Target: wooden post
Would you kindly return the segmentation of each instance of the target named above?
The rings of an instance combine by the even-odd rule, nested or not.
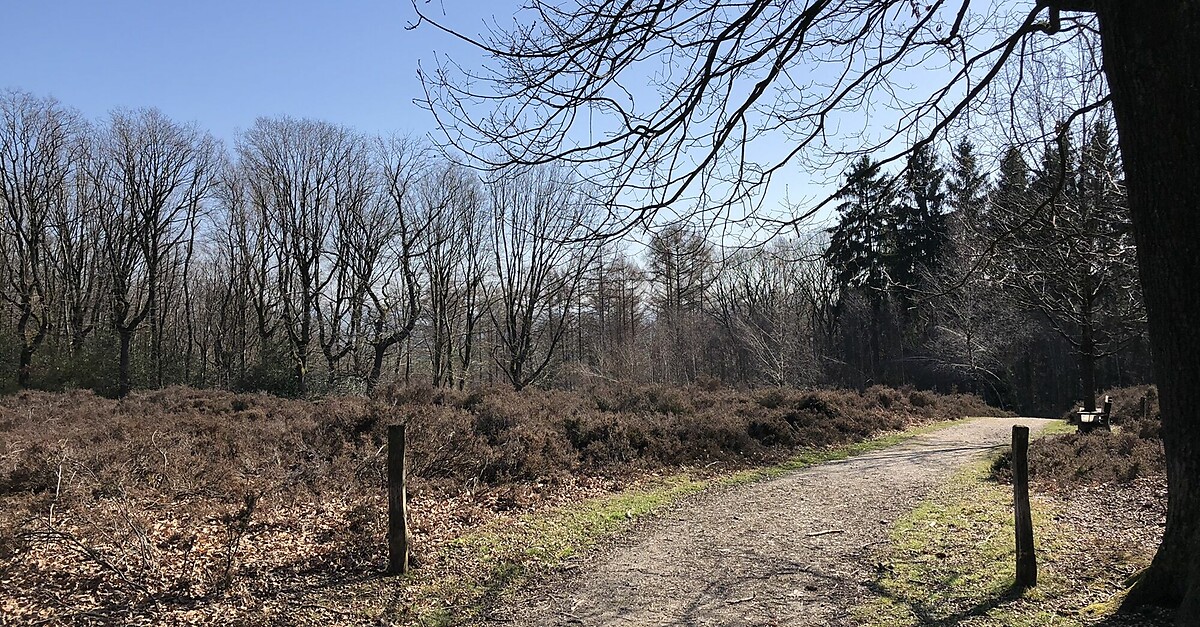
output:
[[[1021,425],[1014,425],[1012,431],[1012,466],[1014,482],[1014,495],[1016,550],[1016,587],[1020,588],[1035,587],[1037,580],[1037,570],[1029,496],[1028,477],[1028,461],[1029,427]]]
[[[403,574],[409,571],[409,539],[407,521],[405,455],[406,425],[388,425],[387,438],[388,453],[387,465],[389,516],[387,537],[389,552],[388,574]]]

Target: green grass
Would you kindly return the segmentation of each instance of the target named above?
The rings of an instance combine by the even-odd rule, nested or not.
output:
[[[577,505],[520,517],[517,521],[494,525],[461,537],[446,550],[453,554],[445,556],[448,562],[470,565],[447,579],[432,583],[422,593],[436,599],[420,617],[420,624],[433,626],[467,624],[478,621],[487,608],[505,599],[536,576],[564,567],[574,557],[585,554],[628,528],[637,520],[658,513],[690,496],[709,489],[733,487],[772,478],[819,463],[839,460],[891,447],[918,436],[964,423],[964,419],[931,424],[899,432],[884,434],[864,441],[827,449],[803,451],[787,461],[774,465],[700,479],[688,473],[676,474],[630,490],[593,499]]]
[[[1071,424],[1064,420],[1056,420],[1045,427],[1038,433],[1036,437],[1043,437],[1076,433],[1078,430],[1077,426]]]
[[[1091,622],[1116,610],[1116,602],[1074,608],[1073,585],[1057,569],[1055,563],[1072,559],[1076,539],[1071,529],[1055,521],[1056,503],[1047,499],[1034,499],[1031,503],[1039,568],[1038,587],[1022,591],[1013,589],[1015,570],[1015,541],[1011,486],[998,484],[990,480],[992,458],[963,470],[892,527],[890,543],[877,567],[876,597],[854,612],[863,626],[958,624],[1010,626],[1082,626],[1081,617]],[[1042,437],[1074,432],[1076,428],[1064,421],[1049,424],[1035,436]]]
[[[990,462],[983,462],[960,473],[893,526],[890,545],[878,567],[876,598],[855,612],[864,625],[898,625],[953,624],[974,618],[971,624],[1049,626],[1079,625],[1077,621],[1038,606],[1053,607],[1050,601],[1067,593],[1070,585],[1051,569],[1041,568],[1037,587],[1023,591],[1013,590],[1015,559],[1011,488],[988,482]],[[1039,556],[1060,551],[1070,539],[1064,530],[1053,524],[1053,511],[1035,500],[1032,507],[1035,532],[1035,546]]]

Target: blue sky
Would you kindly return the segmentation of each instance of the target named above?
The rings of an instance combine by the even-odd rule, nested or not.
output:
[[[435,133],[433,117],[412,102],[423,95],[417,75],[418,61],[432,67],[435,54],[447,54],[466,67],[476,66],[484,59],[470,47],[430,27],[406,30],[415,17],[410,0],[348,0],[340,2],[253,0],[138,1],[134,0],[8,0],[3,10],[5,46],[0,46],[0,88],[16,88],[51,96],[97,120],[113,108],[154,106],[178,121],[194,121],[231,146],[239,129],[249,128],[258,116],[286,115],[321,119],[369,133]],[[433,0],[422,10],[446,14],[445,21],[465,32],[479,33],[493,20],[504,25],[519,7],[519,0]],[[774,181],[766,205],[778,207],[786,197],[793,201],[823,198],[840,172],[805,171],[797,164]],[[782,136],[764,144],[769,153],[788,147]],[[918,77],[919,82],[943,80],[936,75]]]
[[[0,88],[16,88],[56,98],[94,120],[116,107],[157,107],[174,120],[196,122],[231,147],[240,129],[249,128],[258,116],[286,115],[321,119],[370,133],[435,133],[433,117],[412,102],[423,95],[417,73],[419,60],[431,67],[434,54],[447,54],[467,67],[483,60],[472,48],[430,27],[406,30],[416,15],[409,0],[350,0],[338,2],[256,0],[140,1],[11,1],[4,8],[6,42],[0,49]],[[492,20],[504,24],[518,8],[518,0],[494,0],[484,3],[455,0],[434,0],[422,10],[445,14],[446,21],[470,33],[480,33]],[[784,184],[772,191],[782,196]]]
[[[9,1],[3,9],[5,46],[0,47],[0,88],[19,88],[40,95],[52,95],[95,120],[115,107],[158,107],[175,120],[194,121],[228,143],[259,116],[287,115],[318,118],[369,132],[428,132],[433,119],[411,102],[421,94],[416,74],[418,59],[430,59],[434,51],[469,59],[474,53],[428,27],[410,31],[404,28],[415,16],[406,0],[353,0],[342,2],[230,0],[168,1]],[[458,3],[445,7],[479,21],[497,11],[511,15],[509,0],[488,3],[486,13],[473,3]]]

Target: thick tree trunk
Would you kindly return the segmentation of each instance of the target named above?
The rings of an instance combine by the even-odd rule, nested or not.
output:
[[[307,383],[307,359],[300,358],[296,362],[294,370],[294,375],[297,387],[297,394],[303,397],[308,393]]]
[[[28,300],[26,300],[16,326],[17,335],[21,341],[21,346],[19,352],[17,379],[18,386],[22,389],[28,389],[31,384],[32,359],[48,332],[48,326],[43,319],[36,319],[33,314]],[[36,325],[37,331],[32,338],[28,336],[29,325],[32,321]]]
[[[1159,389],[1169,488],[1168,518],[1164,538],[1154,562],[1128,598],[1127,604],[1178,605],[1177,624],[1200,625],[1200,420],[1200,293],[1195,284],[1200,270],[1200,130],[1200,3],[1158,0],[1140,3],[1106,0],[1098,4],[1106,73],[1110,82],[1125,170],[1156,376]]]
[[[368,394],[374,392],[382,376],[382,370],[387,350],[400,340],[394,340],[390,341],[385,341],[372,344],[373,350],[373,358],[371,370],[367,380],[366,389]]]
[[[873,296],[872,300],[870,342],[869,351],[871,384],[881,384],[881,373],[882,351],[881,347],[882,303],[879,297]]]

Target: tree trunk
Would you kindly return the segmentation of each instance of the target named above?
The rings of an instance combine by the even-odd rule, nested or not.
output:
[[[119,398],[124,398],[131,392],[131,346],[133,335],[132,330],[118,329],[119,343],[118,397]]]
[[[19,356],[18,377],[18,386],[22,389],[29,389],[31,382],[31,371],[32,359],[35,349],[27,344],[22,346]]]
[[[1096,412],[1096,371],[1095,342],[1093,333],[1090,327],[1085,326],[1083,330],[1080,354],[1080,377],[1082,398],[1085,410],[1089,412]]]
[[[35,319],[28,298],[22,304],[22,312],[18,319],[16,327],[16,333],[21,342],[18,365],[17,380],[19,388],[26,389],[30,387],[31,379],[32,358],[48,332],[48,326],[43,319]],[[31,339],[28,334],[30,321],[37,325],[37,331]]]
[[[307,359],[302,356],[296,359],[294,373],[297,390],[298,395],[302,397],[306,395],[308,391],[307,386]]]
[[[373,356],[372,367],[367,381],[366,388],[367,393],[370,394],[374,392],[381,378],[383,366],[387,350],[396,341],[389,342],[385,341],[372,344],[373,350]]]
[[[1200,291],[1194,287],[1200,271],[1200,129],[1200,3],[1159,0],[1139,3],[1108,0],[1098,3],[1105,69],[1110,83],[1124,165],[1155,370],[1159,391],[1169,490],[1167,525],[1157,556],[1127,600],[1127,604],[1178,605],[1177,625],[1200,625],[1200,421],[1196,420],[1200,407]]]
[[[882,351],[881,346],[882,306],[881,297],[872,294],[870,342],[869,351],[871,384],[881,384],[881,373]]]

